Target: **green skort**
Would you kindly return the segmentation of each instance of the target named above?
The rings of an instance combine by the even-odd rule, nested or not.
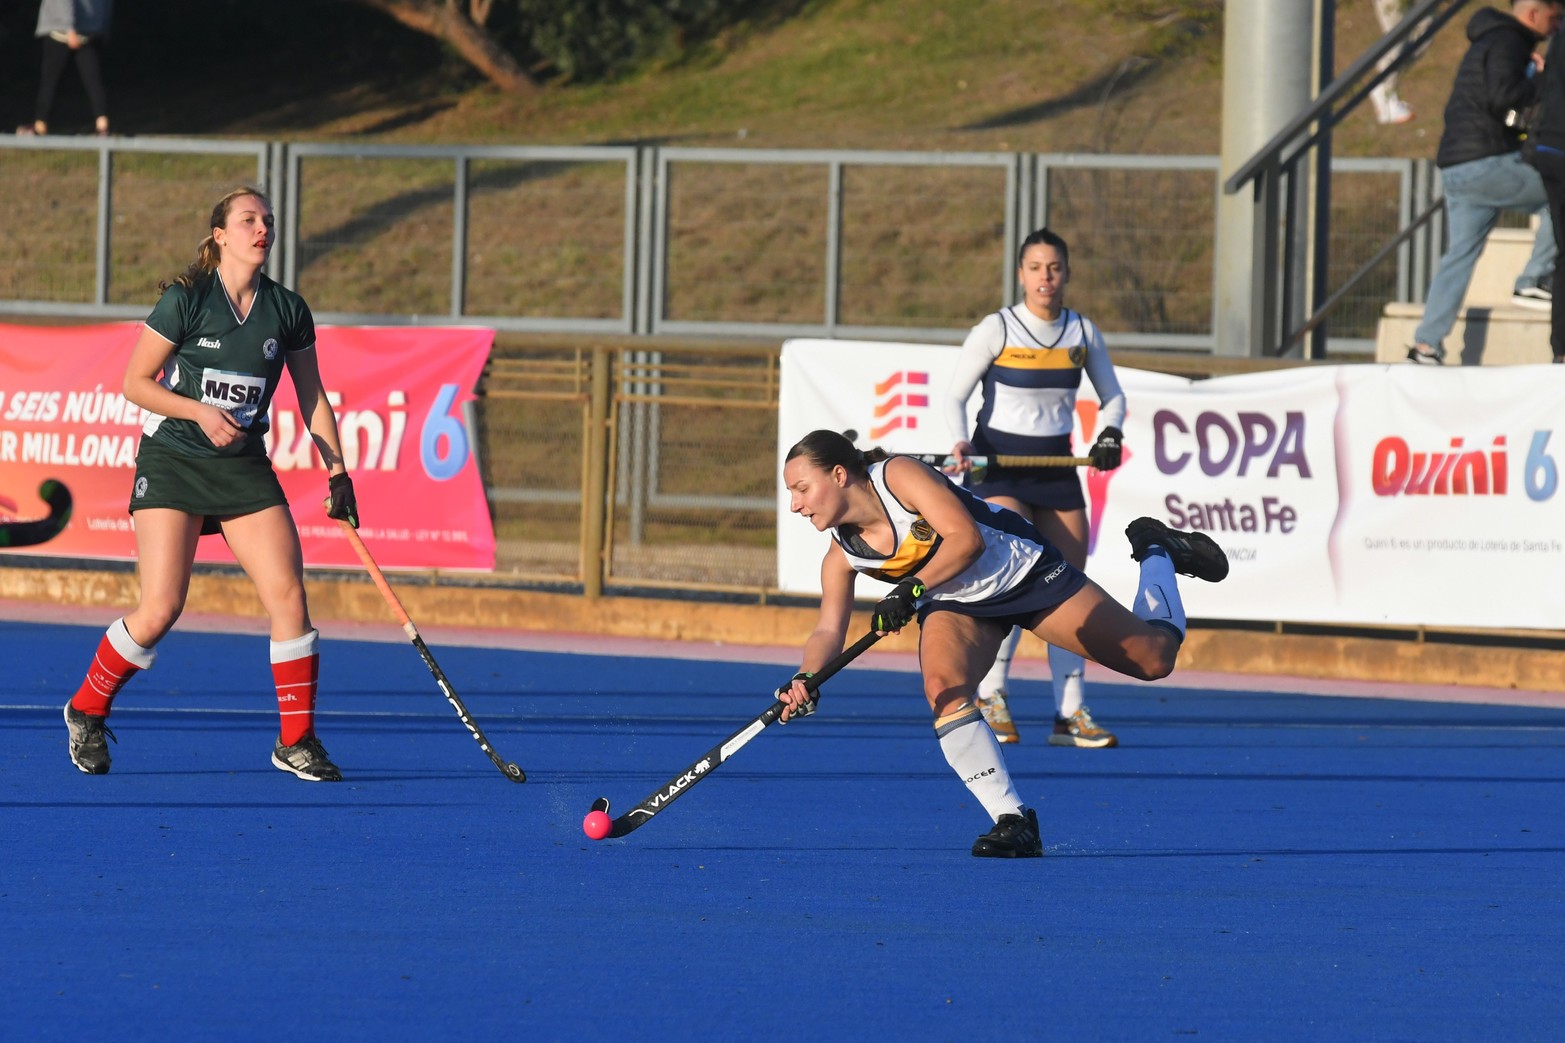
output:
[[[169,508],[193,515],[204,515],[203,535],[218,533],[217,518],[248,514],[288,502],[268,456],[258,453],[223,456],[199,457],[181,454],[148,437],[143,437],[138,448],[135,477],[128,509],[132,513],[143,508]]]

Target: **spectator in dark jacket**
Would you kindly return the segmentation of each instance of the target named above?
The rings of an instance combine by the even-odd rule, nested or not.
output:
[[[1549,63],[1540,77],[1538,102],[1529,125],[1526,154],[1541,176],[1548,200],[1552,227],[1557,243],[1565,234],[1561,226],[1565,219],[1565,55],[1558,60]],[[1555,297],[1552,305],[1550,343],[1553,363],[1565,363],[1565,295]]]
[[[1446,355],[1443,342],[1453,326],[1482,248],[1503,210],[1544,213],[1548,202],[1541,177],[1520,155],[1526,112],[1537,102],[1543,60],[1535,47],[1557,31],[1565,14],[1565,0],[1512,0],[1510,14],[1488,7],[1475,12],[1466,29],[1470,45],[1459,65],[1445,113],[1445,126],[1437,152],[1446,208],[1448,244],[1429,287],[1424,314],[1407,357],[1413,362],[1441,363]],[[1543,221],[1529,261],[1515,282],[1513,301],[1523,307],[1551,307],[1550,282],[1557,252],[1553,219]]]

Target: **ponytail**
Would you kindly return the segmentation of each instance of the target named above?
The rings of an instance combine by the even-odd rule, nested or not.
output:
[[[890,454],[880,447],[874,447],[863,452],[857,449],[847,434],[825,429],[820,429],[811,432],[789,449],[785,456],[785,463],[801,456],[822,470],[829,471],[838,466],[843,467],[846,472],[858,478],[867,477],[869,465],[889,458]]]
[[[221,252],[212,235],[208,234],[199,244],[196,259],[181,273],[172,280],[159,281],[158,288],[160,294],[167,291],[174,284],[182,285],[188,289],[193,287],[196,281],[216,270],[221,257]]]

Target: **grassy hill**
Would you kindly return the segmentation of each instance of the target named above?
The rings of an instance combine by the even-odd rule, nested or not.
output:
[[[502,95],[430,40],[363,9],[319,0],[267,0],[265,20],[243,5],[197,0],[159,0],[155,17],[122,4],[106,57],[117,129],[130,133],[407,141],[560,144],[659,141],[684,145],[1144,153],[1216,153],[1219,142],[1221,18],[1211,0],[817,0],[774,29],[737,31],[702,48],[690,62],[609,85],[551,85],[531,98]],[[1412,125],[1382,129],[1360,111],[1339,132],[1336,148],[1346,155],[1431,155],[1451,70],[1464,44],[1454,28],[1404,77],[1404,93],[1421,115]],[[32,4],[0,5],[0,119],[26,122],[37,78]],[[1339,67],[1343,67],[1379,34],[1367,0],[1338,0]],[[60,132],[78,131],[90,124],[79,84],[68,71],[53,123]]]

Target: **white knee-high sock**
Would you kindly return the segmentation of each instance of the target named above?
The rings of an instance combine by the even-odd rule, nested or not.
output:
[[[1085,660],[1081,655],[1051,645],[1047,648],[1057,715],[1063,718],[1069,718],[1082,708],[1084,693],[1083,675]]]
[[[1006,690],[1009,669],[1021,636],[1021,627],[1013,627],[1002,641],[994,662],[980,683],[978,689],[979,693],[987,697],[998,691]]]
[[[1001,815],[1022,813],[1023,804],[1006,767],[998,742],[976,706],[970,706],[935,721],[935,729],[942,750],[948,763],[994,821],[998,821]]]
[[[1171,561],[1161,548],[1153,546],[1141,562],[1138,590],[1132,609],[1137,616],[1154,626],[1161,626],[1174,632],[1182,642],[1187,625],[1186,617],[1177,585],[1175,570]]]

